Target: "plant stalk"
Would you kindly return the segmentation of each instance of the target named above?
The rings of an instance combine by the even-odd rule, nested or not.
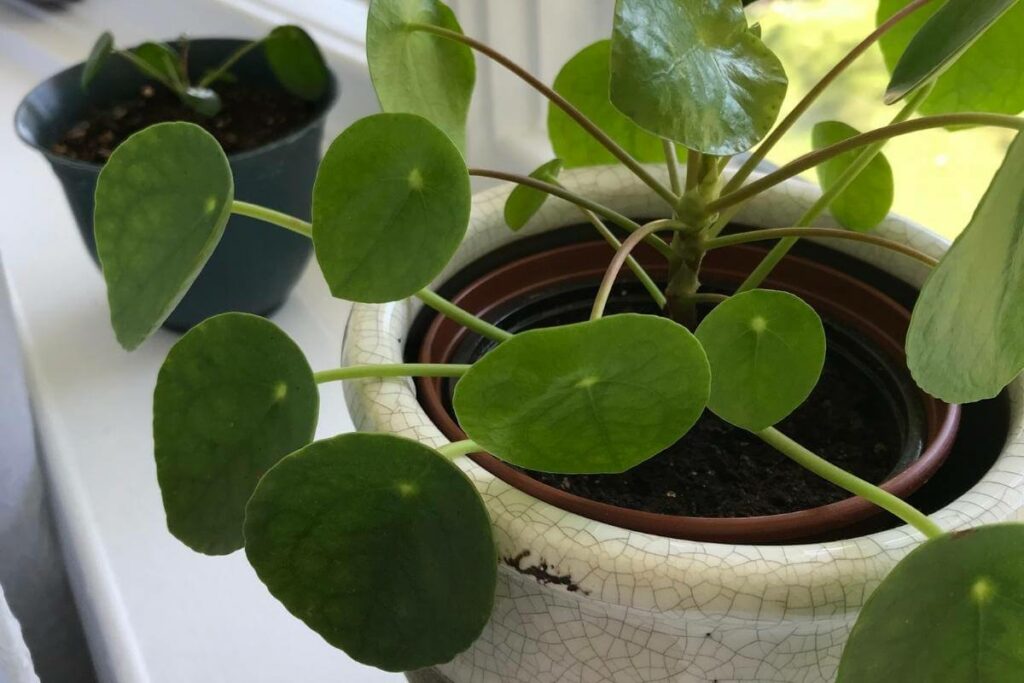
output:
[[[785,227],[781,228],[760,229],[752,231],[732,234],[711,239],[705,242],[705,248],[709,250],[741,244],[784,238],[796,239],[803,237],[831,238],[861,242],[889,249],[915,259],[930,267],[936,267],[938,260],[907,245],[891,240],[867,233],[860,233],[844,229],[803,227]]]
[[[648,236],[659,230],[669,229],[667,225],[670,221],[659,220],[646,224],[626,238],[614,255],[605,272],[594,301],[590,319],[596,320],[602,317],[613,286],[620,271],[633,249]]]
[[[847,491],[863,498],[884,509],[915,528],[929,539],[942,535],[942,529],[922,512],[896,496],[832,464],[809,450],[774,428],[770,427],[754,434],[806,469]]]
[[[543,95],[561,109],[628,168],[642,181],[663,198],[670,206],[674,206],[678,198],[673,193],[650,174],[639,162],[565,98],[507,57],[489,46],[461,33],[433,25],[420,23],[410,23],[407,28],[428,32],[453,41],[461,43],[483,54],[507,69]]]
[[[632,256],[628,256],[626,260],[627,265],[653,299],[660,310],[664,310],[666,303],[666,298],[658,286],[640,264]],[[585,215],[605,241],[616,251],[621,248],[622,244],[617,238],[604,224],[599,216],[587,209],[580,208],[581,212]]]
[[[512,338],[512,334],[489,323],[461,308],[431,290],[423,288],[414,295],[426,305],[474,332],[500,343]]]
[[[308,222],[281,212],[258,205],[234,199],[231,209],[232,213],[253,218],[270,223],[304,236],[312,239],[312,224]]]
[[[265,39],[261,39],[248,43],[237,50],[231,55],[215,70],[206,74],[198,83],[198,87],[207,88],[218,79],[244,56],[263,43]]]
[[[679,165],[675,146],[670,140],[662,139],[662,144],[663,148],[672,191],[676,196],[681,196],[682,190],[679,173]]]
[[[413,363],[403,364],[357,365],[314,372],[314,381],[319,384],[336,381],[372,378],[407,377],[460,377],[470,370],[471,365],[455,364],[426,364]]]
[[[471,453],[484,451],[481,447],[472,440],[463,440],[446,444],[436,449],[440,454],[449,460],[453,460],[457,458]]]

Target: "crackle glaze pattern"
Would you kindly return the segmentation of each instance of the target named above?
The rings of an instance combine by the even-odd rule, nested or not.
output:
[[[527,565],[546,562],[554,574],[570,575],[581,591],[540,583],[503,565],[499,571],[498,594],[491,620],[477,644],[437,671],[455,683],[685,683],[703,681],[813,682],[833,680],[846,636],[865,597],[919,538],[905,527],[851,540],[821,544],[779,546],[733,545],[690,542],[624,530],[569,513],[522,494],[465,458],[459,463],[479,488],[491,514],[501,555],[507,558],[528,550]],[[963,497],[933,516],[941,528],[952,529],[1016,518],[1024,502],[1024,445],[1020,438],[1021,380],[1012,384],[1013,421],[1010,441],[992,471]],[[387,379],[347,383],[346,396],[355,424],[362,430],[392,432],[436,446],[447,441],[419,407],[411,380]],[[343,355],[345,364],[401,362],[406,331],[419,306],[414,301],[354,307]],[[607,167],[566,173],[564,184],[629,216],[665,215],[667,206],[623,168]],[[502,209],[508,185],[476,195],[467,239],[439,282],[481,255],[517,238],[503,224]],[[817,188],[800,181],[792,181],[750,202],[736,220],[761,227],[790,226],[817,195]],[[871,262],[913,284],[920,285],[927,271],[919,263],[865,244],[832,241],[830,245]],[[877,232],[938,257],[947,245],[941,237],[892,215]],[[530,235],[580,221],[575,207],[552,199],[519,235]]]

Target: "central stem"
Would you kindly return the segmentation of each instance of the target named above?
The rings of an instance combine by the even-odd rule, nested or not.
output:
[[[666,291],[668,312],[672,319],[692,330],[697,326],[696,294],[700,287],[699,272],[706,250],[703,232],[698,232],[691,234],[676,233],[671,244],[676,255],[671,264],[671,275]]]

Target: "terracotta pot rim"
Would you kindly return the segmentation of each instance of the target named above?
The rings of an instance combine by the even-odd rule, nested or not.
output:
[[[744,517],[700,517],[647,512],[596,501],[551,487],[515,469],[489,454],[481,453],[471,456],[476,463],[514,488],[558,508],[622,528],[680,539],[726,543],[810,542],[818,535],[837,528],[841,529],[882,512],[871,503],[855,495],[826,505],[781,514]],[[949,454],[959,425],[960,407],[940,402],[920,392],[930,422],[922,452],[910,465],[884,482],[882,488],[900,497],[908,496],[929,480]],[[804,288],[772,278],[767,284],[800,294],[833,320],[837,318],[874,340],[889,338],[887,356],[902,358],[902,343],[892,346],[892,335],[837,301],[825,298]],[[464,305],[471,293],[487,283],[508,282],[512,273],[544,259],[567,260],[570,253],[598,243],[586,242],[565,245],[513,260],[475,280],[453,297],[453,302]],[[826,273],[847,287],[869,297],[890,314],[909,320],[910,311],[887,295],[864,282],[830,266],[800,256],[788,256],[785,262]],[[510,300],[563,283],[588,279],[604,271],[602,267],[587,270],[557,271],[549,276],[535,278],[528,285],[483,305],[468,306],[473,313],[484,314]],[[441,431],[452,440],[466,438],[444,406],[440,393],[441,379],[417,379],[421,405]],[[420,345],[420,360],[424,362],[445,362],[466,332],[460,331],[438,357],[431,352],[443,327],[451,322],[438,315],[431,323]],[[744,246],[734,249],[741,252],[757,248]],[[836,520],[850,520],[837,527]]]

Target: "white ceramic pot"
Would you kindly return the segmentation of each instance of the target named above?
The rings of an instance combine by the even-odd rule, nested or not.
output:
[[[425,676],[457,683],[627,683],[731,681],[832,681],[847,635],[866,597],[921,537],[906,527],[843,541],[816,544],[771,546],[698,543],[630,531],[587,519],[526,496],[464,457],[459,464],[477,484],[492,517],[501,557],[514,557],[529,550],[525,565],[546,563],[553,574],[568,575],[582,590],[571,592],[561,585],[547,585],[501,564],[494,613],[480,639],[467,651]],[[945,530],[1015,519],[1024,504],[1024,445],[1021,441],[1021,379],[1011,385],[1011,437],[992,470],[966,494],[932,517]],[[389,379],[346,383],[346,398],[359,430],[395,433],[436,447],[448,442],[419,406],[411,380]],[[505,227],[502,212],[509,185],[476,195],[467,238],[438,283],[486,253],[521,237],[581,222],[576,208],[551,199],[527,227],[515,235]],[[407,330],[420,305],[414,301],[355,306],[346,332],[344,364],[401,363]],[[622,167],[604,167],[566,172],[562,181],[571,189],[633,217],[667,215],[667,205]],[[735,220],[766,228],[791,225],[818,196],[818,188],[795,179],[749,202]],[[831,241],[830,246],[863,259],[917,287],[923,282],[927,269],[916,261],[866,244]],[[942,238],[904,219],[891,215],[876,232],[938,257],[948,245]]]

